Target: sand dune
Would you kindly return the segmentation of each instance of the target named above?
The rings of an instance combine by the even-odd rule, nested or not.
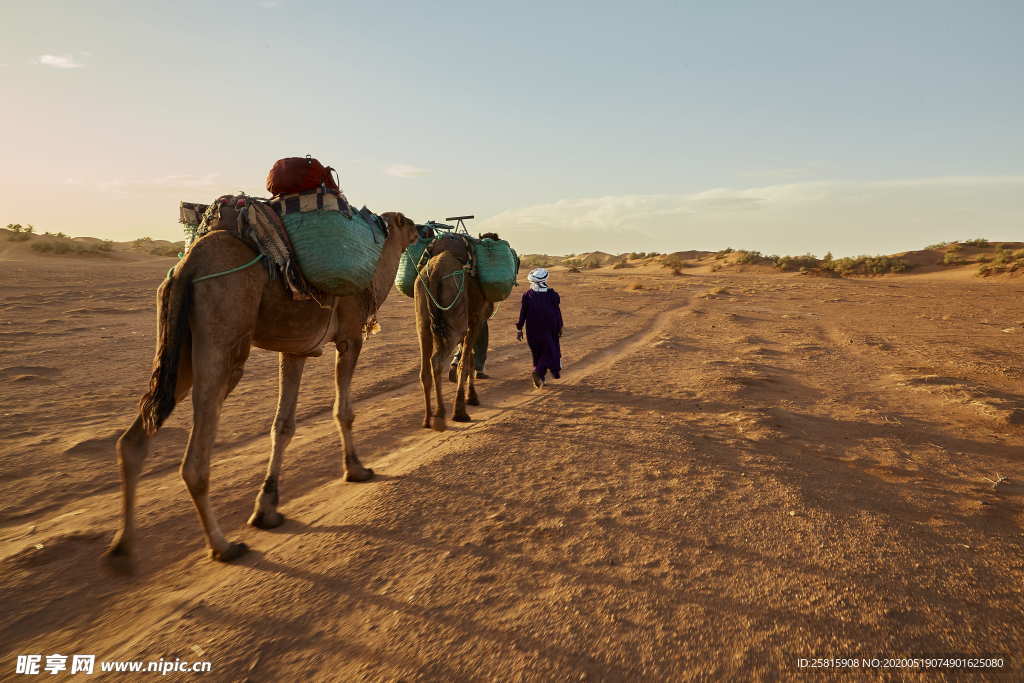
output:
[[[1024,640],[1024,366],[1024,286],[1016,277],[976,278],[972,269],[867,278],[821,278],[738,265],[712,272],[708,261],[676,277],[656,259],[638,259],[634,268],[553,269],[566,317],[565,379],[536,392],[528,382],[528,352],[514,340],[515,302],[504,304],[492,322],[489,367],[473,422],[440,434],[419,430],[420,398],[411,302],[395,292],[381,310],[382,332],[368,343],[356,375],[356,435],[363,461],[380,475],[369,485],[340,483],[340,449],[331,415],[331,355],[309,360],[298,410],[298,432],[286,456],[281,491],[285,525],[269,533],[243,526],[265,468],[276,388],[276,357],[254,350],[244,378],[225,406],[212,478],[215,506],[229,535],[254,549],[234,566],[208,561],[192,506],[177,471],[190,423],[187,401],[159,435],[140,488],[140,563],[132,579],[101,572],[98,560],[120,513],[112,440],[129,422],[149,376],[154,332],[153,297],[170,261],[124,245],[108,257],[46,255],[0,240],[0,382],[0,463],[3,662],[25,653],[82,652],[108,659],[209,659],[215,680],[394,679],[656,680],[793,677],[798,656],[902,657],[944,653],[1004,654],[1019,678]]]

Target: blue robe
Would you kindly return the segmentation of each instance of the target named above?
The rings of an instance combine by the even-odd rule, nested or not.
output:
[[[543,380],[549,370],[556,379],[560,377],[561,365],[560,340],[563,324],[560,308],[560,297],[556,291],[550,288],[546,291],[536,291],[531,288],[523,294],[519,319],[516,326],[518,330],[526,329],[526,338],[532,354],[534,370]]]

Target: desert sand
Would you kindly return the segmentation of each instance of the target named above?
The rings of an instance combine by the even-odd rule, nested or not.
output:
[[[299,405],[297,434],[286,456],[281,486],[285,525],[268,533],[244,526],[265,469],[276,388],[276,355],[254,349],[242,381],[225,405],[211,481],[216,510],[228,535],[253,549],[233,565],[209,561],[194,510],[177,470],[190,424],[190,404],[181,404],[159,435],[140,487],[138,568],[131,578],[106,573],[98,559],[116,527],[120,504],[113,441],[130,422],[148,380],[153,349],[155,289],[174,259],[139,253],[52,256],[5,243],[0,251],[0,555],[2,562],[1,678],[13,675],[16,654],[91,653],[102,659],[209,659],[214,680],[665,680],[792,677],[799,658],[1003,654],[1020,677],[1024,636],[1024,278],[978,278],[970,268],[866,278],[824,278],[760,268],[669,270],[654,264],[551,273],[566,317],[564,377],[537,392],[529,383],[529,350],[514,340],[515,300],[502,304],[491,324],[490,379],[478,382],[483,406],[442,434],[422,429],[412,302],[394,291],[380,313],[382,332],[367,342],[356,376],[356,436],[362,460],[379,474],[370,484],[340,483],[341,451],[331,415],[332,354],[308,361]]]

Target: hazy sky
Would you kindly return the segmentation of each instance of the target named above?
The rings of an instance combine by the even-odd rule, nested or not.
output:
[[[576,2],[309,2],[291,1],[151,2],[0,0],[0,159],[0,222],[34,223],[37,229],[124,239],[145,235],[180,240],[177,201],[204,201],[237,189],[264,196],[265,173],[277,157],[311,154],[338,168],[349,199],[378,211],[400,210],[418,221],[475,212],[477,230],[496,229],[523,252],[751,248],[773,253],[890,252],[956,238],[1024,239],[1024,2]]]

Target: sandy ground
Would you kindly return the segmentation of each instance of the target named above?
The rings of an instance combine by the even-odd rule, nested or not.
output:
[[[528,384],[528,350],[514,341],[515,304],[503,305],[492,322],[491,379],[479,382],[484,405],[443,435],[422,430],[411,301],[394,292],[382,310],[383,331],[368,343],[356,376],[358,441],[363,460],[380,474],[368,485],[340,483],[340,449],[331,416],[331,354],[309,361],[299,405],[299,429],[286,458],[281,493],[287,524],[269,533],[244,526],[265,467],[276,385],[276,356],[256,350],[224,412],[211,484],[222,526],[254,550],[233,566],[210,562],[177,468],[191,418],[186,402],[162,430],[140,488],[140,563],[132,579],[107,575],[97,562],[116,525],[119,489],[112,445],[147,382],[153,345],[155,288],[172,260],[9,257],[0,266],[0,556],[3,561],[0,678],[12,677],[17,654],[90,653],[101,659],[211,660],[214,680],[674,680],[712,677],[773,678],[798,675],[798,657],[901,657],[948,654],[1008,656],[1015,678],[1024,672],[1024,368],[1024,281],[941,276],[828,279],[758,271],[672,276],[656,268],[554,273],[567,321],[564,379],[537,392]]]

